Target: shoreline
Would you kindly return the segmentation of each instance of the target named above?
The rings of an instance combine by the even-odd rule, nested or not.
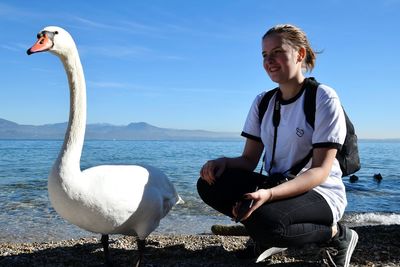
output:
[[[234,251],[244,248],[248,240],[247,236],[220,236],[209,234],[200,235],[162,234],[152,234],[146,240],[147,247],[145,255],[144,266],[254,266],[321,266],[320,248],[314,246],[289,249],[281,254],[275,255],[268,261],[257,265],[252,260],[238,260],[234,255]],[[52,241],[40,243],[0,243],[0,266],[100,266],[104,264],[103,250],[99,240],[101,236],[95,236],[76,239],[64,240],[56,242]],[[353,227],[359,235],[359,241],[352,258],[351,266],[400,266],[400,225],[379,225],[377,226],[365,226]],[[114,266],[132,266],[136,253],[136,245],[134,237],[111,235],[110,252]]]

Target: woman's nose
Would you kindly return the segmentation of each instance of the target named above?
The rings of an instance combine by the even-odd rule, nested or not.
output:
[[[264,60],[264,65],[265,65],[269,64],[274,63],[275,59],[273,56],[265,56],[263,62]]]

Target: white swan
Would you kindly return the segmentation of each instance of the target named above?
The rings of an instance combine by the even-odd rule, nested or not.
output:
[[[108,250],[108,234],[120,234],[137,236],[139,255],[137,265],[142,261],[145,238],[158,226],[159,222],[180,199],[173,185],[161,171],[153,167],[147,166],[123,165],[106,165],[94,167],[81,171],[80,166],[80,160],[84,139],[86,120],[86,88],[83,70],[75,43],[69,33],[62,28],[52,26],[44,28],[37,36],[38,41],[27,51],[28,55],[38,52],[49,51],[61,59],[68,77],[70,92],[70,109],[69,122],[62,148],[48,178],[48,188],[50,201],[56,211],[68,221],[88,231],[103,234],[101,239],[103,246],[107,264],[111,265]]]

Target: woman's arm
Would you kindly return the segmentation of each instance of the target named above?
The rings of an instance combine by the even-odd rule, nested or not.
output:
[[[213,160],[207,161],[203,166],[200,172],[200,176],[211,185],[215,181],[216,177],[219,177],[224,172],[226,168],[234,168],[247,170],[252,171],[256,168],[264,148],[263,144],[254,140],[250,139],[246,139],[244,149],[241,156],[233,158],[224,157]]]
[[[302,174],[287,182],[270,189],[272,194],[272,199],[275,200],[287,198],[302,194],[325,182],[331,170],[337,151],[337,149],[333,148],[315,148],[313,151],[312,164],[310,168]]]
[[[269,189],[261,189],[253,193],[246,194],[246,198],[255,200],[253,206],[243,218],[243,220],[247,219],[251,214],[252,212],[265,203],[274,200],[284,199],[302,194],[323,183],[327,178],[331,170],[337,151],[335,148],[315,148],[313,151],[312,164],[311,168],[289,181]],[[235,210],[232,212],[235,214]]]
[[[227,160],[227,167],[232,168],[237,168],[252,171],[256,168],[262,154],[264,147],[262,143],[251,139],[246,139],[245,145],[241,156],[234,158],[226,158]]]

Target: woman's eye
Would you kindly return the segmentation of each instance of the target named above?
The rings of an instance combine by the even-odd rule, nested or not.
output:
[[[280,54],[281,53],[285,52],[284,51],[280,49],[276,49],[278,50],[274,50],[269,53],[262,53],[262,56],[264,59],[274,57]]]

